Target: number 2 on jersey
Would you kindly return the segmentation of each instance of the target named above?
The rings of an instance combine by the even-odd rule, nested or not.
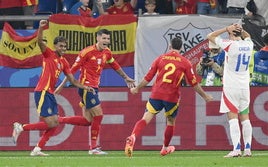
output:
[[[163,82],[171,83],[173,81],[170,79],[168,79],[168,76],[173,74],[176,68],[174,64],[173,63],[169,63],[167,64],[166,64],[164,68],[167,72],[163,75]]]
[[[243,55],[241,54],[238,55],[237,63],[235,71],[242,71],[239,69],[244,68],[240,66],[244,65],[245,66],[245,70],[243,71],[246,71],[247,70],[250,59],[250,56],[247,56],[247,58],[245,52]]]

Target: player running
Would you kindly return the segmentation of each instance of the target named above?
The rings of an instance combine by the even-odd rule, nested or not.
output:
[[[85,86],[79,83],[74,77],[71,72],[69,64],[63,56],[66,50],[67,44],[67,39],[61,36],[59,36],[54,39],[54,43],[55,51],[53,51],[47,47],[43,40],[43,28],[49,23],[45,20],[41,20],[40,23],[38,33],[38,44],[41,50],[43,56],[43,60],[42,73],[40,77],[39,81],[34,91],[34,96],[38,115],[43,120],[40,122],[28,124],[21,124],[16,121],[13,125],[13,130],[12,137],[13,135],[13,140],[16,144],[18,138],[22,131],[39,130],[44,130],[43,134],[35,148],[34,148],[30,154],[32,156],[47,156],[48,154],[41,152],[42,149],[51,136],[54,134],[59,123],[58,120],[58,112],[57,103],[54,94],[54,89],[60,74],[63,71],[66,76],[71,83],[85,91],[94,92],[94,89],[88,86]]]
[[[175,126],[175,122],[178,111],[179,101],[180,97],[180,93],[179,89],[184,75],[188,79],[189,83],[200,96],[207,102],[212,100],[212,97],[210,95],[206,94],[197,81],[190,62],[189,60],[182,56],[180,53],[182,45],[182,40],[179,38],[174,38],[171,40],[170,51],[158,57],[153,63],[149,71],[145,76],[143,80],[139,83],[137,87],[133,88],[130,90],[132,94],[137,94],[141,88],[146,86],[154,77],[157,74],[155,83],[154,83],[150,97],[146,105],[146,111],[143,116],[141,120],[137,121],[131,134],[126,140],[125,150],[125,154],[130,158],[133,154],[133,149],[135,142],[136,138],[150,121],[163,109],[165,109],[165,114],[167,121],[166,128],[164,134],[164,141],[163,146],[160,152],[161,155],[164,156],[171,153],[175,151],[175,146],[169,146],[170,141],[173,136]]]

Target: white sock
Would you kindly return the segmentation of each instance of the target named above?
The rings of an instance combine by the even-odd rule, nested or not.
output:
[[[246,120],[241,123],[242,125],[242,130],[243,138],[245,147],[245,151],[246,149],[250,150],[251,149],[252,135],[252,126],[250,120]]]
[[[240,131],[238,119],[231,119],[230,121],[229,119],[230,134],[233,145],[233,150],[240,150],[241,148],[240,140],[241,136],[241,132]]]

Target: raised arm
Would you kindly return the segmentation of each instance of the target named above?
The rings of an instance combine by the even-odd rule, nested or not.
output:
[[[105,12],[103,7],[102,0],[97,0],[96,3],[96,5],[100,15],[108,14],[109,13]]]
[[[37,34],[38,45],[40,48],[41,52],[44,52],[46,49],[46,45],[43,40],[43,32],[44,28],[48,23],[48,21],[46,20],[41,20],[39,24],[38,35]]]
[[[134,8],[135,9],[137,4],[137,0],[131,0],[130,3],[133,9]]]
[[[215,44],[215,38],[220,35],[224,33],[224,32],[228,32],[228,27],[224,27],[226,28],[222,28],[213,32],[209,33],[207,36],[208,39]]]

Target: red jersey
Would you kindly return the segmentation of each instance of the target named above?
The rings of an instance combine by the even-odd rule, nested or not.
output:
[[[84,9],[80,7],[79,9],[78,9],[81,16],[87,17],[91,17],[92,16],[92,12],[90,8],[86,8],[86,10],[84,10]]]
[[[113,69],[117,70],[122,67],[120,67],[112,56],[112,54],[109,48],[99,51],[96,46],[97,45],[93,45],[85,48],[80,52],[74,64],[71,69],[72,73],[75,73],[79,68],[80,70],[80,75],[79,79],[82,84],[93,87],[94,88],[98,88],[99,86],[100,80],[100,76],[106,63],[110,64],[111,65]]]
[[[35,91],[43,91],[43,90],[47,91],[52,94],[53,94],[58,78],[61,72],[63,71],[65,75],[67,74],[71,74],[70,67],[69,63],[67,61],[64,57],[60,56],[62,57],[57,56],[56,53],[49,48],[47,47],[45,51],[41,54],[43,54],[43,56],[42,73],[40,77],[39,81],[35,89]]]
[[[152,88],[152,92],[150,98],[155,99],[162,100],[175,103],[178,101],[179,97],[179,88],[181,84],[181,82],[184,76],[185,75],[191,86],[193,86],[197,84],[196,76],[195,75],[193,71],[192,66],[188,59],[184,57],[178,53],[174,51],[171,51],[158,57],[153,63],[149,71],[144,78],[146,81],[150,82],[153,78],[157,72],[156,80]]]
[[[134,14],[134,9],[128,1],[126,4],[125,2],[122,8],[119,8],[114,5],[106,9],[106,11],[110,14]]]

